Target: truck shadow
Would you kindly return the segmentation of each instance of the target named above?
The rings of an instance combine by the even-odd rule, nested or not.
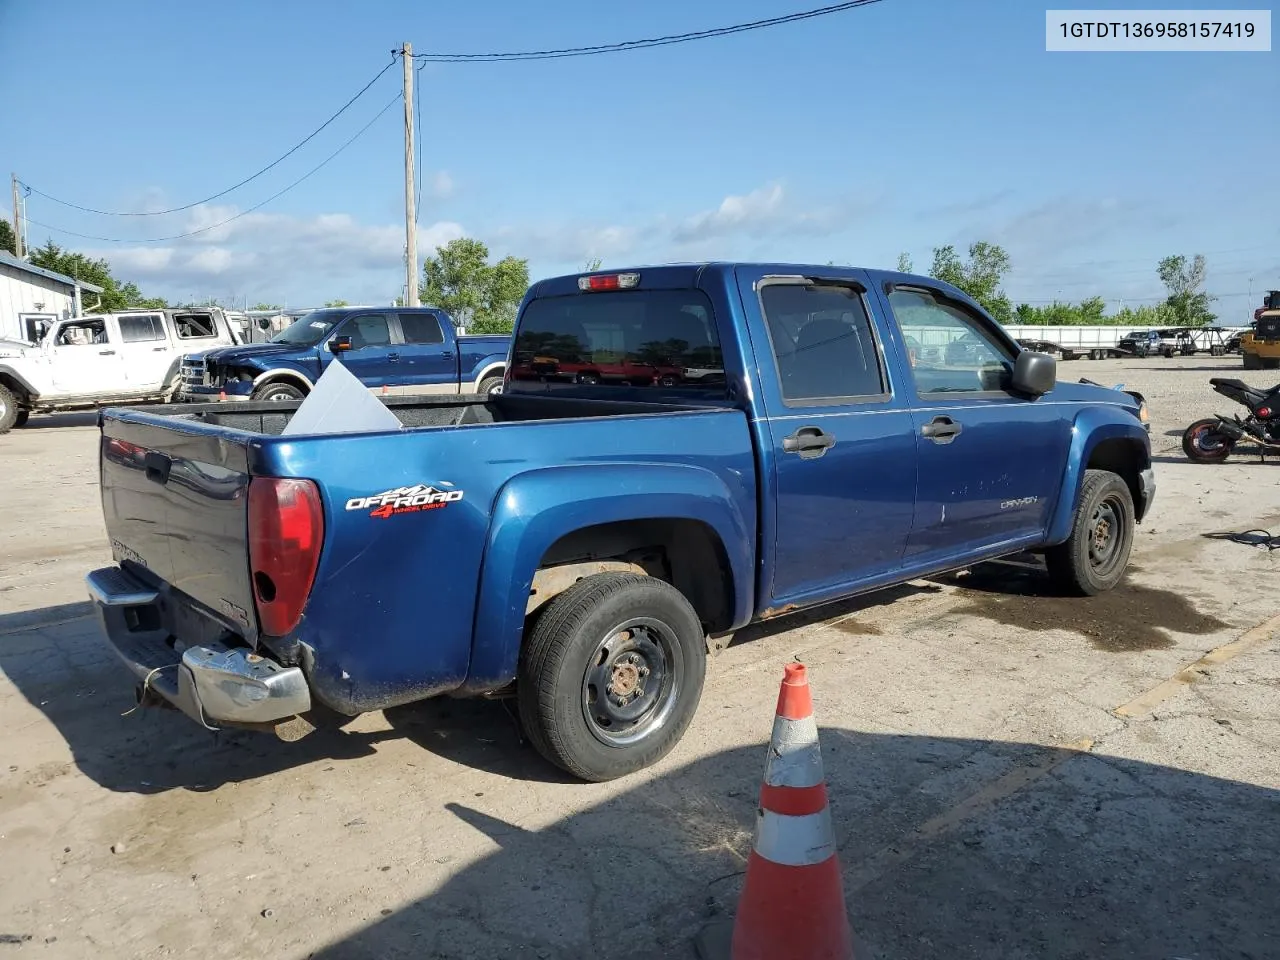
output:
[[[827,728],[820,733],[846,898],[861,958],[1122,957],[1271,956],[1280,928],[1273,895],[1280,878],[1280,831],[1267,828],[1280,812],[1280,791],[1131,760],[1023,743],[880,734]],[[764,744],[726,751],[636,780],[625,792],[553,822],[492,796],[443,807],[499,849],[458,870],[429,835],[406,837],[401,862],[388,864],[388,881],[362,890],[372,923],[306,955],[313,960],[491,957],[548,960],[605,956],[626,960],[693,957],[692,940],[707,922],[733,916],[740,893],[765,755]],[[405,888],[434,891],[399,908]]]
[[[37,414],[32,416],[26,425],[19,429],[25,431],[33,431],[54,428],[79,427],[96,427],[98,420],[98,410],[50,414]]]

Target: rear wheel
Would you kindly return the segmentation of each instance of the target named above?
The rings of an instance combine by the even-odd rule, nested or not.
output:
[[[1182,445],[1185,454],[1192,461],[1202,463],[1220,463],[1226,460],[1232,451],[1236,441],[1221,431],[1218,419],[1208,418],[1194,422],[1183,432]]]
[[[1255,354],[1246,352],[1242,354],[1243,366],[1244,369],[1251,370],[1261,369],[1261,365],[1260,358]]]
[[[477,392],[482,395],[489,396],[500,394],[502,391],[504,380],[502,376],[487,377],[479,383]]]
[[[6,433],[15,426],[20,426],[19,418],[26,412],[20,408],[18,399],[14,392],[0,383],[0,434]],[[26,422],[24,417],[22,422]]]
[[[1132,497],[1127,483],[1117,474],[1100,470],[1087,470],[1085,475],[1069,538],[1065,543],[1048,549],[1045,558],[1050,576],[1063,591],[1088,597],[1112,590],[1123,578],[1132,548],[1136,521]]]
[[[19,410],[15,419],[14,426],[18,428],[23,427],[28,422],[30,415],[30,411],[25,409]]]
[[[256,401],[266,401],[279,402],[298,401],[304,399],[304,392],[297,387],[286,383],[270,383],[258,388],[252,395],[252,399]]]
[[[550,602],[525,640],[521,655],[517,689],[520,718],[530,740],[547,760],[589,782],[610,780],[647,767],[667,754],[684,734],[696,710],[704,683],[706,650],[704,632],[693,608],[682,594],[664,581],[632,574],[605,573],[585,578]]]
[[[1263,358],[1261,362],[1264,369],[1275,369],[1280,368],[1280,358]]]

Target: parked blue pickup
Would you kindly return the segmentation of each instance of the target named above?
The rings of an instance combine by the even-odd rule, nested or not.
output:
[[[387,398],[403,429],[340,435],[279,435],[295,412],[289,403],[110,409],[100,414],[102,498],[115,565],[89,574],[88,586],[108,638],[138,680],[141,701],[175,706],[206,727],[267,726],[290,739],[327,714],[354,715],[436,696],[514,696],[530,741],[551,761],[587,781],[615,778],[657,761],[681,738],[700,700],[709,648],[754,621],[1026,550],[1043,552],[1049,577],[1068,593],[1093,595],[1118,585],[1155,491],[1149,441],[1135,397],[1097,385],[1057,382],[1054,358],[1021,349],[972,299],[945,283],[916,275],[814,265],[710,263],[561,277],[536,283],[522,301],[504,390],[488,398]],[[970,347],[954,363],[939,349],[927,361],[906,345],[963,339]]]
[[[267,342],[216,349],[182,358],[178,399],[186,401],[241,400],[297,401],[304,398],[330,363],[338,359],[372,391],[386,395],[492,393],[501,390],[510,346],[509,336],[458,336],[448,312],[433,308],[333,308],[308,312]]]

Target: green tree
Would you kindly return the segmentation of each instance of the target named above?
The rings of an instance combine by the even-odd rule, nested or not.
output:
[[[112,274],[109,263],[104,259],[91,259],[82,254],[62,249],[50,240],[43,246],[30,252],[30,262],[34,265],[102,287],[98,309],[105,312],[109,312],[133,308],[161,308],[168,305],[163,298],[145,297],[133,282],[120,283]]]
[[[349,305],[348,301],[341,299],[336,299],[334,300],[326,301],[324,305],[327,308],[338,308],[345,307]]]
[[[271,304],[259,302],[251,308],[254,311],[279,310],[281,305],[275,304]]]
[[[1014,312],[1012,322],[1023,325],[1067,326],[1080,325],[1102,325],[1112,323],[1111,319],[1104,316],[1106,302],[1100,297],[1091,297],[1079,303],[1061,302],[1056,301],[1049,305],[1035,306],[1023,303],[1019,305]]]
[[[999,246],[982,241],[970,245],[968,262],[963,262],[951,245],[933,249],[934,258],[930,276],[951,284],[966,293],[980,304],[1000,323],[1009,323],[1013,315],[1012,303],[1001,288],[1003,278],[1010,268],[1010,256]]]
[[[12,227],[7,220],[0,220],[0,249],[16,256],[16,238]]]
[[[449,312],[460,326],[477,333],[506,333],[513,329],[516,312],[529,284],[528,261],[509,256],[490,265],[488,247],[481,241],[469,238],[458,238],[436,249],[436,254],[425,259],[420,294],[421,302],[440,307]]]
[[[587,260],[584,266],[583,273],[589,273],[597,271],[601,268],[602,262],[601,257],[592,257]]]
[[[901,273],[914,273],[914,268],[911,257],[905,252],[898,254],[897,263],[897,270]]]
[[[1165,304],[1175,324],[1181,326],[1205,326],[1217,318],[1210,310],[1209,305],[1215,298],[1203,290],[1207,273],[1205,257],[1198,253],[1189,263],[1184,255],[1173,255],[1162,258],[1157,267],[1157,272],[1168,293]]]

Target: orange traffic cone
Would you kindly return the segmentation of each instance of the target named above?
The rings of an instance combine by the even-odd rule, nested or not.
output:
[[[792,663],[785,667],[758,805],[755,836],[731,937],[708,928],[698,946],[706,960],[725,960],[724,939],[729,939],[727,960],[854,960],[854,943],[845,903],[810,692],[804,664]]]

